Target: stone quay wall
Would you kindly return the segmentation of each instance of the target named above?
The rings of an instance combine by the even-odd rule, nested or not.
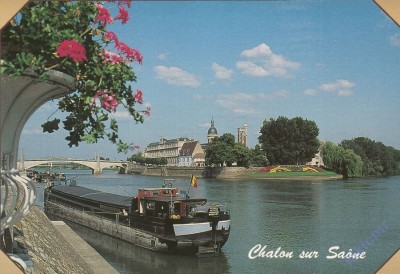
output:
[[[131,166],[127,172],[128,173],[138,174],[148,176],[157,176],[186,177],[190,177],[193,175],[197,177],[210,178],[224,179],[243,178],[249,177],[253,173],[254,173],[260,169],[259,167],[255,168],[233,167],[159,167]]]
[[[14,229],[18,235],[13,239],[16,246],[14,249],[15,254],[28,252],[28,254],[33,263],[34,269],[34,273],[46,274],[55,273],[63,274],[80,273],[82,274],[95,273],[90,266],[54,226],[44,213],[38,207],[34,207],[24,219],[16,225]]]

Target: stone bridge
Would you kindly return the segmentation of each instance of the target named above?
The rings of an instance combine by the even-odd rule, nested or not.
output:
[[[46,164],[63,163],[67,164],[74,163],[82,165],[87,167],[92,170],[92,174],[97,175],[101,174],[104,168],[116,167],[120,167],[120,173],[125,173],[128,168],[129,162],[125,161],[116,161],[102,160],[101,161],[99,157],[95,157],[98,159],[94,160],[68,159],[56,159],[52,158],[48,159],[26,160],[19,161],[17,164],[18,170],[23,171],[41,165]]]

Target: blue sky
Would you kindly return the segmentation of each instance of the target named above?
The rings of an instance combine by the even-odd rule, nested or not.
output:
[[[298,116],[315,121],[320,129],[319,140],[338,143],[342,140],[363,136],[400,149],[400,29],[371,1],[305,1],[269,1],[239,2],[233,1],[157,2],[135,1],[130,11],[131,20],[125,25],[112,27],[121,40],[140,50],[144,57],[143,65],[133,65],[139,81],[132,86],[143,90],[145,103],[151,106],[152,113],[143,124],[136,124],[127,118],[126,112],[120,109],[113,115],[120,121],[120,136],[129,143],[134,143],[144,149],[149,143],[164,138],[190,137],[204,144],[212,115],[219,134],[228,133],[236,134],[237,129],[247,122],[249,146],[254,148],[263,120],[285,116],[290,118]],[[26,158],[34,158],[52,156],[57,157],[93,158],[96,153],[112,159],[125,159],[127,155],[117,154],[115,146],[106,141],[91,145],[82,144],[77,148],[68,148],[63,131],[53,134],[42,134],[40,125],[56,108],[56,102],[50,102],[38,110],[25,125],[20,144]]]

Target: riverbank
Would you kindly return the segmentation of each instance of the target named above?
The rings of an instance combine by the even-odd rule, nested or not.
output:
[[[66,274],[75,273],[89,274],[96,273],[118,273],[95,251],[87,247],[84,251],[81,249],[77,250],[77,248],[82,248],[88,245],[85,242],[64,224],[57,223],[58,228],[49,220],[42,210],[41,211],[36,205],[24,219],[15,226],[19,235],[14,238],[16,245],[14,249],[15,254],[27,252],[33,263],[34,273],[39,273],[43,274],[52,273]],[[105,272],[99,272],[99,268],[95,266],[101,266]],[[61,234],[60,230],[64,231]]]
[[[152,167],[136,166],[128,170],[128,173],[138,174],[146,176],[156,176],[179,177],[191,177],[192,175],[201,178],[231,179],[246,179],[269,180],[283,179],[288,180],[323,180],[342,179],[342,176],[332,172],[320,173],[312,173],[304,172],[300,173],[290,172],[264,173],[260,173],[261,167],[252,167],[248,168],[242,167]]]

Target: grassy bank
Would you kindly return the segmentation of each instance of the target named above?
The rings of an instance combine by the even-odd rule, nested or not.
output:
[[[333,172],[328,171],[321,173],[301,172],[287,172],[267,173],[253,173],[252,176],[258,178],[286,178],[291,177],[289,178],[296,177],[332,177],[341,176]]]
[[[294,178],[292,179],[301,178],[340,178],[341,176],[332,171],[328,171],[323,169],[319,167],[315,167],[302,165],[282,165],[278,166],[270,166],[263,168],[252,174],[252,178]]]

